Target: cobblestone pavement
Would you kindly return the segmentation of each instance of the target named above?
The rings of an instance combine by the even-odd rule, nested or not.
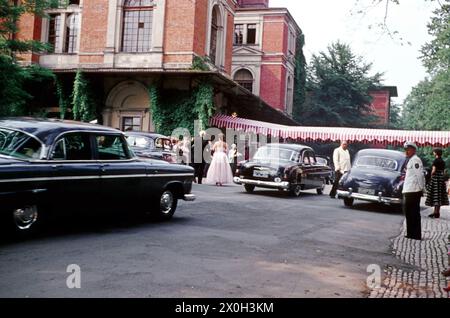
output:
[[[447,279],[440,273],[449,267],[449,260],[447,256],[449,252],[447,244],[450,231],[450,210],[448,207],[441,210],[441,219],[436,220],[425,217],[433,211],[430,208],[422,213],[422,230],[423,240],[419,241],[411,240],[404,237],[406,233],[406,224],[404,223],[401,233],[397,237],[392,240],[392,253],[399,259],[405,263],[404,267],[387,266],[385,270],[385,278],[382,284],[381,288],[373,290],[370,294],[369,298],[449,298],[448,293],[443,290],[448,284]]]

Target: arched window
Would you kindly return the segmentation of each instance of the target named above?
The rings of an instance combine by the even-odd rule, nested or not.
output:
[[[210,47],[210,52],[209,56],[212,63],[216,65],[217,53],[217,49],[219,34],[219,26],[220,12],[218,7],[217,5],[213,7],[212,16],[211,30]]]
[[[153,14],[153,6],[154,4],[152,0],[125,0],[123,8],[123,26],[122,47],[122,51],[134,53],[141,52],[149,52],[151,48]]]
[[[253,77],[250,71],[249,71],[245,69],[241,69],[235,73],[234,80],[243,87],[250,91],[251,92],[253,92]]]

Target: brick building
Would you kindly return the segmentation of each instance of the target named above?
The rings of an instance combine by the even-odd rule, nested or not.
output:
[[[371,90],[369,93],[372,98],[373,98],[371,106],[374,112],[380,119],[378,124],[383,127],[387,127],[389,126],[391,110],[391,97],[398,97],[397,86],[384,86],[375,90]]]
[[[293,104],[294,79],[296,44],[297,38],[303,33],[286,8],[269,8],[269,0],[242,0],[236,12],[232,72],[234,80],[261,98],[273,107],[292,116]]]
[[[298,34],[299,30],[286,10],[277,10],[270,14],[267,8],[268,1],[199,0],[70,0],[69,6],[49,11],[49,18],[41,18],[28,15],[20,20],[21,38],[38,40],[52,44],[53,50],[45,54],[31,54],[23,56],[24,62],[37,63],[54,71],[62,81],[70,85],[77,69],[83,69],[101,100],[101,123],[121,129],[130,128],[138,130],[154,130],[147,87],[156,83],[164,90],[173,89],[189,91],[205,78],[214,86],[214,102],[218,113],[229,114],[236,112],[243,117],[287,124],[295,123],[281,111],[286,111],[285,102],[287,91],[285,78],[290,71],[288,51],[288,38],[291,31]],[[249,13],[253,20],[256,5],[262,9],[257,15],[261,21],[256,31],[261,40],[257,43],[263,47],[246,47],[255,51],[265,50],[264,63],[259,66],[249,66],[250,71],[256,70],[254,92],[259,98],[232,80],[240,74],[233,53],[238,61],[242,54],[235,45],[235,19],[242,23]],[[196,69],[192,67],[199,58],[209,67],[209,71]],[[56,100],[47,106],[52,112],[57,106]],[[265,95],[260,92],[266,90]]]

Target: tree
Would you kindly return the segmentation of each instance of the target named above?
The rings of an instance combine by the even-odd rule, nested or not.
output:
[[[403,114],[405,127],[412,129],[439,130],[450,130],[450,72],[449,68],[450,64],[450,0],[445,0],[446,3],[441,5],[435,12],[428,26],[429,33],[433,36],[432,40],[423,46],[422,51],[422,60],[427,69],[431,76],[415,86],[405,102]]]
[[[303,112],[303,105],[305,104],[306,96],[306,60],[303,52],[303,48],[305,44],[305,38],[303,33],[297,38],[296,47],[295,65],[294,86],[293,113],[293,119],[299,122],[302,120]]]
[[[15,115],[22,115],[27,113],[26,103],[34,97],[27,92],[24,87],[33,83],[40,83],[54,78],[53,72],[35,65],[27,66],[24,67],[20,65],[18,56],[22,53],[32,52],[41,52],[46,50],[49,46],[37,41],[18,39],[16,35],[19,31],[17,26],[21,16],[27,13],[31,14],[44,15],[45,10],[54,7],[58,5],[58,0],[26,0],[20,1],[0,0],[0,116]]]
[[[305,109],[306,112],[301,120],[302,124],[311,125],[334,126],[368,127],[374,124],[378,119],[373,113],[370,106],[372,99],[369,94],[369,90],[380,86],[382,74],[369,75],[372,65],[364,62],[362,57],[357,56],[353,54],[349,45],[338,42],[331,44],[328,48],[328,52],[321,52],[317,55],[313,55],[311,63],[308,69],[307,81],[308,99]]]

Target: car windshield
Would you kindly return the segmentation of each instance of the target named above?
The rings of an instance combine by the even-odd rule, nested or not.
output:
[[[39,159],[41,152],[42,148],[42,144],[36,139],[22,132],[10,130],[11,129],[0,128],[0,155],[4,155],[20,159]]]
[[[128,144],[132,147],[144,149],[154,149],[155,147],[155,145],[153,139],[144,137],[142,136],[128,136],[127,139]]]
[[[321,165],[327,165],[327,160],[324,158],[320,157],[316,157],[317,163]]]
[[[357,159],[356,166],[362,166],[380,168],[392,170],[397,170],[398,165],[397,161],[392,159],[380,157],[372,156],[362,156]]]
[[[289,161],[293,161],[295,162],[298,157],[298,153],[294,151],[286,149],[282,149],[274,147],[263,147],[259,149],[258,150],[254,157],[254,159],[263,160],[268,160],[272,161],[276,160]]]

